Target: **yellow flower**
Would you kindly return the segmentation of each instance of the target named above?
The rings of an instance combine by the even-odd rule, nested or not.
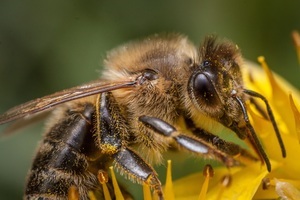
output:
[[[248,110],[254,127],[257,131],[259,137],[264,146],[264,148],[271,161],[272,167],[272,171],[269,173],[264,165],[259,162],[244,166],[227,169],[228,168],[220,166],[215,168],[214,177],[210,178],[209,186],[205,194],[200,194],[201,186],[205,178],[202,173],[194,174],[173,182],[173,189],[176,200],[193,199],[197,200],[201,199],[200,195],[205,195],[207,199],[240,199],[244,200],[251,199],[276,199],[280,198],[287,199],[300,199],[300,163],[299,159],[300,147],[300,114],[298,110],[300,107],[300,96],[298,91],[281,78],[270,71],[262,56],[258,59],[264,69],[259,68],[255,64],[248,62],[244,68],[244,74],[245,88],[256,91],[264,95],[268,100],[272,108],[286,148],[287,158],[282,158],[279,145],[271,123],[255,112],[255,109],[248,105]]]

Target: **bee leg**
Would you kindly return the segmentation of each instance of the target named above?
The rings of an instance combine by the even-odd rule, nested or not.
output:
[[[117,153],[114,156],[117,169],[121,169],[121,173],[124,172],[128,175],[128,177],[136,179],[139,182],[143,182],[149,185],[153,188],[159,197],[159,199],[163,200],[163,194],[161,184],[158,178],[157,174],[153,168],[149,165],[136,153],[128,147],[122,149]]]
[[[259,159],[251,154],[248,150],[244,149],[238,145],[234,143],[226,141],[217,136],[206,131],[202,129],[197,128],[193,130],[193,134],[200,138],[204,140],[215,147],[216,148],[230,156],[231,156],[245,164],[247,163],[251,163],[255,161],[258,161]]]
[[[125,119],[122,118],[121,113],[113,96],[109,93],[103,93],[98,96],[98,105],[96,109],[99,125],[98,134],[97,134],[98,145],[101,150],[101,153],[109,156],[113,157],[114,163],[117,169],[119,169],[121,173],[127,175],[131,179],[135,180],[140,183],[145,183],[149,185],[153,188],[160,198],[162,200],[163,200],[163,194],[161,184],[158,178],[157,174],[153,168],[149,165],[135,152],[126,146],[123,142],[123,134],[120,130],[126,131]]]
[[[160,119],[153,117],[146,116],[142,116],[138,119],[147,126],[163,136],[170,137],[174,139],[178,145],[191,152],[205,156],[210,157],[214,157],[218,159],[224,163],[228,167],[240,164],[235,158],[241,155],[253,161],[254,160],[258,160],[245,150],[239,146],[233,143],[225,141],[218,137],[212,134],[203,131],[203,137],[198,133],[196,137],[186,135],[177,131],[175,127]]]

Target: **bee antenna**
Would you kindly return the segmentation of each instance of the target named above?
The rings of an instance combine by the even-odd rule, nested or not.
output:
[[[250,132],[251,135],[248,136],[251,136],[247,138],[249,138],[251,143],[255,148],[255,149],[261,158],[265,163],[268,171],[270,172],[271,170],[271,165],[270,161],[261,144],[253,127],[250,122],[247,112],[247,111],[243,102],[240,98],[235,95],[231,96],[236,100],[241,108],[244,118],[244,120],[246,124],[246,126]]]
[[[268,115],[271,122],[274,130],[276,134],[277,139],[281,149],[283,159],[284,158],[286,157],[286,150],[278,127],[274,116],[271,108],[269,104],[267,99],[262,95],[254,91],[250,90],[244,89],[244,93],[248,94],[250,96],[254,97],[259,98],[265,102],[263,103],[265,103]]]

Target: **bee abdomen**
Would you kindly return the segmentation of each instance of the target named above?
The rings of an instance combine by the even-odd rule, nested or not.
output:
[[[87,199],[87,195],[88,191],[96,189],[99,184],[95,175],[88,171],[89,166],[86,155],[84,153],[84,144],[91,138],[90,126],[90,122],[93,111],[92,106],[85,106],[84,110],[69,115],[54,125],[46,135],[39,148],[28,177],[24,199],[67,199],[70,186],[75,186],[78,190],[81,199]]]

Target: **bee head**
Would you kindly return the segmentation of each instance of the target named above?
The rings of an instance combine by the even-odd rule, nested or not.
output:
[[[239,49],[235,44],[226,41],[219,43],[216,42],[216,37],[212,36],[209,36],[205,39],[204,43],[200,48],[198,64],[194,66],[193,72],[188,82],[188,90],[189,96],[196,108],[206,114],[213,118],[220,118],[224,116],[228,116],[226,118],[233,119],[237,117],[240,118],[241,112],[237,103],[232,98],[233,95],[243,95],[243,87],[242,76],[240,68],[241,63],[241,57]]]

